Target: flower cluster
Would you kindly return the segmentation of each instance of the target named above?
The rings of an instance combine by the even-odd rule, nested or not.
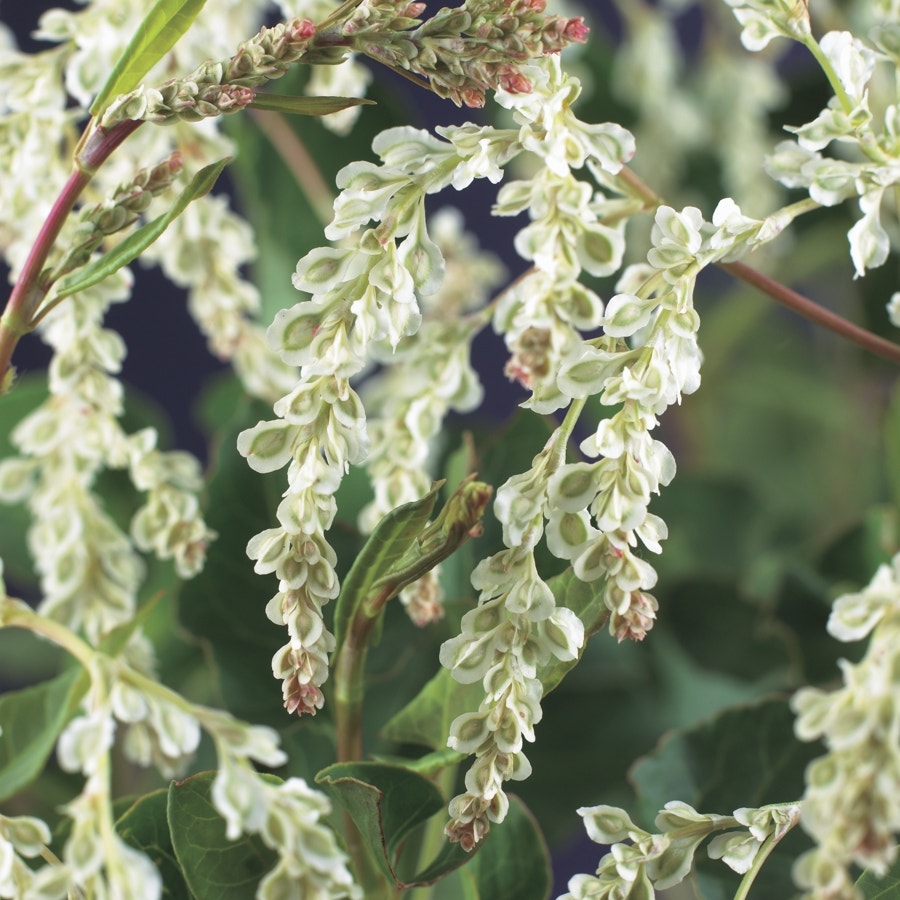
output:
[[[169,124],[179,120],[195,122],[201,119],[236,112],[248,105],[255,96],[254,88],[284,75],[293,63],[300,59],[316,32],[315,26],[310,20],[297,18],[260,31],[255,37],[242,43],[230,59],[222,61],[208,61],[186,77],[171,80],[155,88],[139,87],[130,93],[121,95],[104,111],[100,121],[101,127],[108,129],[117,123],[127,119]]]
[[[879,876],[897,859],[897,836],[900,831],[900,769],[897,750],[897,735],[900,728],[900,688],[896,672],[900,671],[900,554],[889,564],[881,565],[868,587],[836,599],[828,624],[828,632],[841,641],[857,641],[871,635],[865,656],[858,664],[840,661],[844,686],[832,692],[807,687],[797,692],[791,703],[797,716],[794,731],[802,741],[824,740],[828,753],[812,762],[806,771],[806,790],[802,803],[802,824],[819,845],[796,861],[794,880],[812,896],[856,897],[849,867],[853,864],[869,868]]]
[[[748,872],[763,843],[777,843],[799,820],[799,807],[795,804],[772,805],[754,809],[742,808],[727,816],[699,813],[686,803],[674,801],[668,803],[655,819],[659,833],[650,833],[635,825],[624,810],[605,805],[578,809],[590,838],[599,844],[611,846],[610,851],[603,856],[594,875],[576,875],[568,882],[569,891],[558,900],[600,900],[627,897],[631,900],[653,900],[656,890],[665,890],[680,883],[691,870],[695,853],[701,842],[716,832],[725,832],[714,837],[707,848],[710,858],[721,859],[733,870],[741,874]],[[748,830],[733,831],[742,826]]]
[[[744,42],[750,49],[757,49],[776,33],[792,37],[807,46],[820,64],[835,93],[825,109],[811,122],[789,129],[797,139],[780,143],[766,165],[769,173],[786,187],[806,189],[814,202],[830,207],[856,197],[862,216],[848,231],[850,254],[858,276],[886,262],[890,247],[889,230],[881,222],[885,198],[900,179],[900,144],[898,140],[898,96],[895,84],[888,93],[869,96],[878,86],[873,78],[878,61],[888,63],[892,71],[900,58],[890,25],[883,22],[872,30],[873,42],[864,42],[845,31],[829,31],[817,43],[810,34],[805,2],[752,4],[761,8],[752,13],[758,22],[768,21],[773,29],[761,43],[748,39],[745,27]],[[821,152],[834,143],[842,144],[841,153],[828,157]],[[885,109],[881,123],[876,119],[873,109]],[[779,13],[761,7],[785,7]],[[734,11],[740,18],[741,8]]]
[[[111,753],[120,727],[126,730],[120,746],[128,759],[142,766],[153,765],[167,778],[180,773],[197,748],[202,729],[210,735],[220,764],[211,789],[211,803],[225,821],[227,839],[235,840],[243,834],[256,834],[279,855],[276,867],[262,879],[256,895],[261,898],[283,896],[286,884],[302,887],[304,896],[359,897],[342,851],[322,819],[330,813],[330,802],[299,778],[280,783],[262,778],[251,763],[277,768],[287,760],[271,728],[246,724],[221,711],[193,704],[157,682],[147,660],[142,639],[134,638],[117,657],[92,650],[67,629],[49,625],[19,601],[5,599],[0,609],[2,624],[30,627],[73,652],[85,668],[91,681],[78,715],[70,721],[58,739],[57,754],[62,770],[86,777],[82,792],[63,808],[73,823],[60,858],[34,871],[24,871],[18,856],[35,857],[50,840],[45,826],[37,820],[0,820],[0,891],[9,883],[28,886],[34,896],[59,897],[72,890],[91,896],[138,896],[156,899],[162,895],[162,880],[152,861],[116,834],[111,795]]]
[[[50,367],[50,397],[13,429],[12,439],[22,455],[0,462],[0,500],[10,503],[28,500],[33,519],[28,538],[41,575],[43,613],[84,631],[93,641],[133,617],[144,567],[131,541],[104,510],[93,486],[103,469],[126,469],[138,489],[146,493],[146,502],[132,520],[133,541],[140,549],[152,549],[162,558],[174,558],[179,575],[190,577],[202,567],[207,542],[213,535],[202,521],[197,495],[202,483],[198,462],[185,453],[162,453],[156,449],[156,432],[149,428],[128,436],[118,422],[123,410],[122,386],[116,378],[125,351],[120,337],[100,325],[108,305],[126,298],[130,281],[121,272],[54,309],[47,317],[42,333],[55,352]]]
[[[497,101],[513,110],[520,146],[536,155],[544,167],[534,180],[510,182],[500,190],[494,213],[511,216],[527,209],[532,221],[517,235],[516,248],[534,267],[500,298],[493,320],[513,354],[506,371],[532,391],[525,405],[544,413],[567,406],[573,398],[559,386],[559,360],[584,344],[580,329],[596,328],[602,317],[602,301],[578,280],[583,269],[598,276],[618,269],[624,247],[622,201],[610,200],[572,174],[589,163],[596,173],[615,174],[634,151],[631,135],[616,125],[586,125],[570,109],[580,90],[578,82],[563,74],[555,59],[526,71],[534,89],[531,94],[500,93]],[[548,488],[564,459],[566,443],[582,404],[578,403],[525,473],[509,479],[498,492],[494,510],[503,527],[504,550],[480,563],[471,580],[480,593],[478,606],[463,617],[461,634],[442,645],[440,659],[456,680],[465,683],[481,681],[486,694],[477,712],[463,714],[452,723],[449,746],[477,757],[466,777],[466,792],[452,799],[447,834],[469,850],[483,838],[492,822],[503,822],[508,805],[502,782],[527,777],[531,768],[522,750],[524,740],[534,741],[534,725],[540,720],[542,688],[537,669],[551,659],[574,660],[583,643],[583,625],[572,611],[557,607],[554,596],[536,569],[534,552],[554,503]]]
[[[237,447],[257,471],[273,471],[289,463],[288,488],[277,512],[280,525],[253,538],[247,549],[259,573],[274,572],[279,579],[279,592],[267,607],[271,619],[287,625],[291,641],[274,656],[273,671],[282,681],[286,709],[313,713],[323,702],[321,689],[334,639],[322,622],[322,606],[338,594],[333,551],[323,537],[335,514],[333,494],[347,466],[363,461],[369,448],[364,409],[349,380],[363,370],[377,342],[394,350],[422,324],[419,298],[434,295],[443,280],[445,265],[440,249],[426,230],[425,197],[451,186],[461,190],[477,178],[500,181],[504,165],[523,149],[519,130],[469,125],[440,129],[440,138],[410,127],[390,128],[372,142],[382,164],[356,161],[338,173],[339,194],[326,236],[333,241],[355,235],[355,247],[315,249],[299,261],[292,283],[312,298],[280,312],[268,332],[269,343],[287,365],[300,366],[300,383],[273,406],[279,420],[263,422],[241,434]],[[587,132],[585,139],[602,142],[603,135]],[[446,356],[450,349],[445,342],[440,352]]]
[[[393,68],[427,79],[430,89],[439,96],[448,98],[458,105],[483,107],[487,91],[529,92],[533,87],[523,68],[530,60],[561,51],[568,43],[585,41],[587,30],[582,19],[544,15],[545,0],[469,0],[461,6],[443,9],[421,24],[417,18],[426,4],[405,0],[363,0],[340,30],[352,40],[353,49]],[[401,31],[400,39],[386,41],[383,35]]]

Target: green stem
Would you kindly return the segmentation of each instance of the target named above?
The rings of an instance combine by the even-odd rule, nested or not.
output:
[[[841,105],[843,112],[849,115],[853,111],[854,107],[830,61],[812,35],[807,35],[803,43],[814,57],[823,71]]]
[[[67,652],[73,657],[90,673],[98,652],[63,624],[47,618],[38,614],[22,601],[11,597],[0,601],[0,627],[16,627],[28,630],[47,639]]]
[[[760,847],[749,870],[744,875],[733,900],[746,900],[754,881],[762,866],[772,851],[779,841],[781,836],[776,830],[768,836]]]

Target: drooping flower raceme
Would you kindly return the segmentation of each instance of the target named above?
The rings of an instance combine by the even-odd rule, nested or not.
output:
[[[460,190],[479,177],[498,182],[508,161],[523,150],[518,129],[465,126],[439,129],[440,138],[410,127],[393,128],[378,136],[372,146],[382,163],[353,162],[339,173],[334,219],[325,232],[332,241],[354,236],[355,247],[315,249],[299,261],[292,283],[312,298],[278,314],[267,336],[285,363],[300,367],[300,383],[273,406],[280,419],[261,423],[241,434],[237,447],[257,471],[273,471],[288,464],[288,488],[277,512],[279,525],[254,537],[247,548],[258,573],[275,572],[280,590],[268,606],[269,617],[288,626],[290,641],[274,656],[273,672],[282,681],[285,704],[290,711],[313,712],[323,704],[322,689],[334,640],[323,624],[321,609],[338,592],[334,552],[323,536],[335,514],[333,495],[348,465],[362,462],[370,447],[363,406],[349,380],[364,369],[376,343],[395,349],[422,324],[419,297],[434,294],[443,280],[444,261],[439,248],[427,232],[425,197],[451,186]]]
[[[807,687],[796,693],[791,704],[796,714],[795,732],[802,741],[823,740],[828,752],[812,762],[807,769],[801,823],[818,845],[798,859],[794,871],[795,882],[812,897],[855,898],[854,880],[849,870],[852,863],[882,876],[897,858],[900,823],[900,766],[898,762],[897,736],[900,731],[900,602],[900,555],[879,568],[870,584],[857,593],[846,594],[835,601],[827,628],[832,637],[847,642],[870,638],[864,658],[858,663],[840,662],[844,686],[831,692]]]

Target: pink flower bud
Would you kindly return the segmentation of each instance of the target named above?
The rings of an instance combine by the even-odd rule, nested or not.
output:
[[[532,89],[532,85],[528,78],[520,72],[512,67],[508,67],[503,71],[501,71],[499,81],[502,88],[509,93],[513,94],[526,93],[531,93]]]
[[[400,15],[411,18],[418,18],[425,9],[427,5],[423,2],[409,2],[401,12]]]
[[[585,43],[590,30],[584,23],[583,17],[576,17],[568,20],[563,33],[565,37],[572,41]]]
[[[316,31],[316,26],[310,19],[295,19],[290,24],[289,31],[290,41],[295,42],[306,41],[315,35]]]
[[[461,98],[466,107],[473,108],[482,108],[485,104],[485,96],[483,91],[478,88],[467,88],[461,92]]]

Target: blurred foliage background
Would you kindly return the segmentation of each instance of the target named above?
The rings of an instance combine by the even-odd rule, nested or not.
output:
[[[602,631],[590,641],[581,663],[546,700],[535,746],[527,750],[535,772],[517,791],[537,818],[553,852],[557,894],[574,871],[592,871],[602,851],[584,839],[576,807],[603,803],[626,806],[645,827],[667,800],[684,800],[706,813],[793,799],[801,795],[803,766],[818,750],[795,742],[786,697],[798,684],[835,682],[837,659],[853,651],[824,632],[830,601],[840,591],[861,586],[898,548],[897,503],[900,490],[900,410],[893,367],[810,325],[718,271],[702,277],[697,298],[705,363],[701,389],[665,416],[659,433],[678,461],[677,477],[651,507],[670,527],[658,567],[659,622],[643,645],[618,644]],[[145,597],[158,599],[148,629],[160,649],[162,676],[195,699],[222,704],[236,715],[279,728],[291,756],[290,771],[310,778],[332,759],[329,708],[310,721],[287,720],[269,662],[282,637],[262,612],[275,580],[254,575],[244,552],[248,538],[272,522],[282,476],[253,474],[235,451],[236,433],[269,413],[243,399],[232,377],[212,364],[182,309],[178,291],[143,272],[138,295],[114,313],[129,345],[132,426],[152,422],[173,445],[189,446],[209,459],[208,521],[220,533],[203,574],[180,586],[168,566],[152,565]],[[697,204],[708,218],[720,197],[733,194],[717,141],[728,136],[727,111],[709,101],[707,81],[722,53],[741,54],[735,24],[712,2],[668,13],[682,53],[669,85],[704,128],[698,140],[667,140],[647,98],[632,84],[623,88],[623,57],[635,51],[645,5],[594,2],[579,9],[592,27],[590,43],[569,62],[586,84],[577,112],[586,121],[617,120],[639,136],[635,168],[672,205]],[[324,240],[315,207],[258,121],[244,115],[227,123],[238,150],[226,187],[256,230],[259,255],[253,274],[262,291],[265,318],[299,299],[289,280],[297,259]],[[862,281],[853,281],[846,238],[853,211],[839,207],[804,217],[753,265],[875,332],[889,333],[884,304],[898,283],[896,255]],[[500,547],[499,526],[488,516],[485,533],[446,565],[447,617],[431,630],[417,631],[397,608],[389,609],[382,640],[372,656],[367,699],[367,749],[384,755],[416,753],[378,737],[380,729],[438,671],[437,650],[475,599],[467,578],[475,562]],[[488,390],[485,406],[469,419],[448,422],[434,475],[458,479],[462,449],[471,435],[479,477],[497,487],[540,451],[551,425],[515,406],[525,395],[502,377],[505,350],[489,333],[476,343],[476,362]],[[373,100],[350,135],[338,138],[315,119],[294,119],[287,124],[327,186],[344,163],[371,156],[371,138],[389,125],[494,120],[498,110],[455,110],[383,72],[375,72]],[[779,105],[759,114],[773,147],[783,124],[809,121],[828,100],[828,85],[810,58],[778,46],[774,62],[783,84]],[[489,218],[496,188],[479,183],[466,194],[435,197],[435,207],[457,203],[483,244],[503,258],[513,278],[526,267],[512,252],[512,236],[522,221]],[[63,663],[52,650],[19,633],[0,632],[0,683],[13,689],[55,674]],[[371,494],[364,472],[351,472],[339,493],[339,517],[330,536],[345,572],[362,544],[355,517]],[[0,550],[12,582],[29,597],[36,589],[24,541],[25,511],[5,508],[0,515]],[[7,810],[49,814],[72,793],[67,776],[50,769],[26,796],[14,797]],[[42,375],[34,371],[5,402],[0,454],[8,453],[10,428],[43,396]],[[796,834],[764,869],[758,896],[787,896],[789,864],[804,838]],[[719,863],[676,896],[730,897],[736,881]],[[108,477],[109,508],[125,523],[136,504],[125,482]],[[155,784],[145,774],[122,768],[123,794],[147,790]],[[639,224],[629,232],[632,260],[642,257],[645,237]],[[42,359],[33,339],[19,365],[37,370]],[[278,91],[300,93],[304,72],[277,82]],[[594,403],[584,417],[585,435],[606,412]],[[543,575],[556,574],[561,564],[545,554]],[[612,294],[612,283],[597,283],[601,297]]]

